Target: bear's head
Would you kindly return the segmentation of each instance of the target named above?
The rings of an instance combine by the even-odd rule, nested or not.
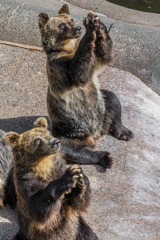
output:
[[[69,6],[68,4],[64,4],[58,12],[58,15],[55,16],[50,18],[47,13],[39,13],[38,17],[39,27],[41,33],[42,39],[42,44],[44,49],[46,53],[50,53],[54,50],[59,50],[60,45],[62,48],[63,43],[67,40],[75,39],[80,37],[81,35],[81,27],[77,25],[75,21],[71,16],[69,10]]]
[[[14,160],[19,162],[21,158],[22,162],[24,158],[28,160],[28,164],[34,164],[38,159],[49,156],[50,155],[56,154],[59,149],[60,145],[60,140],[54,138],[51,134],[47,129],[47,122],[45,118],[41,117],[36,120],[33,125],[34,128],[29,131],[25,132],[24,133],[19,135],[18,133],[12,132],[7,133],[5,138],[5,142],[9,144],[12,148],[14,156]]]

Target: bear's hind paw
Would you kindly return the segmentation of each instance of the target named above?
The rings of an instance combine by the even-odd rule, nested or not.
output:
[[[117,139],[122,140],[128,141],[133,138],[134,138],[134,136],[132,132],[128,129],[122,125],[121,128],[120,128],[112,133]]]

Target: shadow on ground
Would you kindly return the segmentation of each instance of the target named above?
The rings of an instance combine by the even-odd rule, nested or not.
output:
[[[38,118],[41,117],[45,117],[47,119],[48,125],[48,129],[50,129],[50,124],[48,116],[31,116],[27,117],[23,116],[25,117],[12,118],[6,119],[0,119],[0,129],[6,132],[12,131],[17,133],[20,134],[31,129],[32,129],[34,121]],[[104,168],[100,166],[95,164],[95,167],[98,172],[102,173],[106,172],[105,168]],[[67,162],[70,163],[72,162]]]
[[[13,131],[18,132],[16,133],[20,134],[31,129],[32,129],[33,125],[33,122],[39,117],[45,117],[47,120],[49,128],[50,128],[50,125],[48,116],[28,116],[30,117],[23,116],[25,117],[12,118],[4,119],[0,119],[0,129],[1,129],[6,132]]]
[[[17,218],[17,214],[16,211],[12,210],[11,210],[8,206],[0,210],[0,240],[9,240],[17,234],[18,230]]]

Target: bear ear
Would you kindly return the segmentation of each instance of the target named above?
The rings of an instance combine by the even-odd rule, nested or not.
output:
[[[49,18],[48,14],[44,13],[40,13],[38,14],[38,18],[39,28],[42,29],[43,29],[47,22],[49,21],[50,17]]]
[[[65,13],[66,14],[70,14],[69,5],[68,4],[64,4],[59,10],[58,13],[61,14]]]
[[[18,141],[18,140],[20,137],[20,135],[15,132],[8,132],[10,133],[6,133],[5,140],[5,142],[9,144],[9,145],[13,147],[14,146],[15,146]]]
[[[47,120],[43,117],[41,117],[37,119],[33,124],[33,126],[34,128],[39,127],[47,128],[48,127]]]

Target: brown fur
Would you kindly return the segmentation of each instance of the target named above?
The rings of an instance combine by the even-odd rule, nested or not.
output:
[[[53,155],[48,155],[50,156],[40,157],[37,161],[33,166],[32,169],[34,173],[35,171],[35,176],[37,177],[41,177],[46,180],[47,179],[51,176],[52,172],[52,170],[55,166],[55,163],[53,161]]]
[[[16,185],[17,205],[19,228],[19,232],[14,238],[14,240],[49,240],[53,239],[60,240],[98,240],[96,236],[82,218],[81,213],[85,211],[90,202],[91,194],[88,178],[83,174],[82,169],[77,165],[67,168],[64,161],[59,153],[59,140],[54,138],[47,129],[47,121],[43,118],[39,118],[34,123],[34,128],[20,135],[16,133],[12,132],[6,134],[5,141],[11,145],[14,157],[14,181]],[[89,233],[87,234],[80,229],[85,224],[85,231]]]
[[[8,176],[12,166],[13,162],[13,158],[10,146],[6,144],[4,140],[6,133],[1,130],[0,131],[0,209],[1,209],[6,201],[7,194],[5,189]]]
[[[90,11],[84,19],[83,24],[86,30],[84,36],[80,39],[81,31],[81,27],[77,25],[75,21],[70,14],[68,5],[64,4],[60,10],[58,15],[50,18],[46,13],[42,13],[38,14],[40,32],[42,37],[42,45],[47,57],[48,92],[47,93],[47,108],[51,124],[51,131],[53,135],[64,140],[67,145],[62,145],[62,151],[68,160],[69,157],[71,161],[81,163],[98,163],[106,168],[112,166],[112,160],[107,152],[102,154],[92,150],[95,140],[104,134],[108,134],[111,127],[113,129],[112,135],[119,139],[128,140],[133,137],[133,134],[121,124],[121,108],[120,103],[115,94],[109,91],[105,91],[101,90],[97,76],[106,64],[112,61],[113,57],[112,50],[112,41],[109,35],[106,27],[94,13]],[[88,141],[84,144],[84,140],[89,138],[93,141]],[[79,146],[75,144],[79,138]]]

